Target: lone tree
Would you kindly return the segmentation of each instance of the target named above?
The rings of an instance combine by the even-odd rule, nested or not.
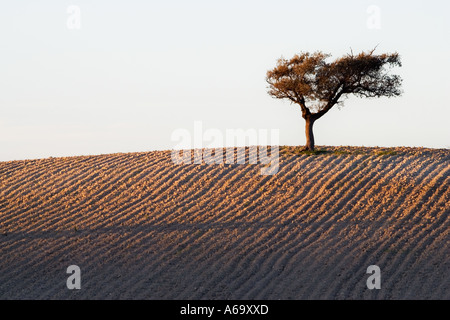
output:
[[[361,97],[372,98],[385,96],[390,97],[401,95],[401,85],[402,79],[397,75],[391,75],[386,67],[401,66],[399,53],[375,55],[374,50],[367,52],[363,52],[357,55],[348,54],[331,62],[326,61],[330,56],[319,51],[312,54],[305,52],[300,53],[289,60],[283,58],[279,59],[275,68],[267,72],[268,92],[272,97],[280,99],[287,99],[301,107],[302,115],[306,122],[306,143],[305,150],[314,150],[313,124],[334,106],[342,104],[342,100],[351,94]]]

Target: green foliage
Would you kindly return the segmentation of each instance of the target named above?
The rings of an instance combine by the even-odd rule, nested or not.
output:
[[[331,151],[323,150],[304,150],[299,152],[301,153],[299,154],[304,154],[310,156],[316,155],[329,154],[330,152]]]
[[[333,151],[333,154],[338,155],[345,155],[352,154],[348,151],[342,150],[337,150]]]
[[[291,150],[287,148],[281,148],[280,152],[283,154],[290,155],[305,155],[312,156],[325,154],[329,154],[332,152],[324,149],[314,150],[305,150],[305,148],[303,147],[297,147],[292,150]]]
[[[382,151],[378,151],[376,154],[379,156],[387,157],[388,156],[394,156],[398,154],[396,151],[390,150],[384,150]]]

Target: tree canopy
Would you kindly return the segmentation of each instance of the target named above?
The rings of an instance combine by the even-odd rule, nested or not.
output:
[[[276,98],[285,98],[294,103],[299,104],[304,112],[316,113],[323,116],[333,105],[343,102],[340,100],[350,94],[362,97],[397,96],[401,94],[400,86],[402,79],[397,75],[391,75],[386,67],[401,66],[399,53],[375,55],[373,51],[361,53],[357,55],[349,54],[330,62],[326,62],[330,55],[319,51],[312,54],[306,52],[299,54],[288,60],[283,58],[279,59],[275,68],[267,72],[266,79],[269,85],[269,94]]]

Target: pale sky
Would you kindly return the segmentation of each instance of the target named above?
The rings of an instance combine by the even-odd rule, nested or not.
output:
[[[266,74],[281,56],[288,58],[302,51],[323,51],[337,57],[347,53],[371,49],[378,45],[376,53],[399,51],[404,67],[392,70],[403,77],[403,96],[398,98],[364,99],[353,97],[346,100],[343,109],[335,108],[318,121],[314,127],[316,145],[386,146],[412,146],[450,149],[450,18],[450,1],[296,1],[292,0],[262,1],[203,1],[193,0],[187,1],[26,0],[20,1],[1,1],[0,7],[0,161],[66,156],[173,149],[176,142],[171,141],[171,133],[180,128],[194,131],[194,121],[202,121],[204,129],[280,129],[280,145],[305,145],[304,124],[299,107],[270,97],[267,93]],[[79,9],[79,17],[68,9],[72,5]]]

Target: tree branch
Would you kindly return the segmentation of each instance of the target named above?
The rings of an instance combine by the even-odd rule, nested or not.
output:
[[[345,92],[345,85],[342,83],[340,83],[335,90],[333,95],[332,96],[332,97],[325,106],[324,108],[317,112],[313,114],[315,120],[319,119],[321,117],[325,114],[337,103],[340,98]]]
[[[302,117],[305,118],[312,113],[310,111],[309,109],[306,105],[304,97],[300,95],[296,92],[294,92],[297,100],[297,102],[300,106],[302,111]]]

